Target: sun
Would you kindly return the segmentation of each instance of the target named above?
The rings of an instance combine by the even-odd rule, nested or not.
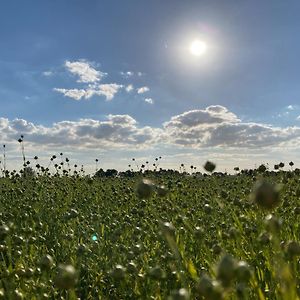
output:
[[[200,56],[204,54],[207,50],[207,44],[203,41],[198,40],[194,40],[190,45],[189,50],[192,55],[196,56]]]

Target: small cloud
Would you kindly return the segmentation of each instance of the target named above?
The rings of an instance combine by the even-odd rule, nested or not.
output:
[[[70,62],[72,61],[66,61],[64,67],[71,73],[79,77],[80,78],[76,81],[78,82],[85,83],[95,83],[100,81],[100,80],[107,74],[97,70],[92,66],[90,62],[83,60],[81,61],[76,61]]]
[[[61,93],[66,97],[68,97],[78,101],[82,99],[83,97],[87,99],[87,91],[83,89],[70,89],[58,88],[54,88],[54,91]]]
[[[108,101],[113,99],[115,95],[124,85],[113,83],[100,84],[99,81],[107,74],[99,71],[94,68],[90,62],[83,60],[71,62],[70,61],[66,61],[64,66],[69,72],[79,77],[80,78],[76,81],[82,83],[86,84],[81,88],[74,88],[70,89],[62,88],[54,88],[53,90],[62,94],[66,97],[68,97],[77,101],[84,99],[89,99],[94,96],[104,96]]]
[[[121,71],[120,73],[123,77],[128,78],[133,76],[134,74],[135,73],[131,71],[123,72]]]
[[[108,101],[113,99],[115,95],[123,86],[115,83],[111,83],[111,84],[92,85],[85,89],[72,89],[54,88],[54,91],[61,93],[65,96],[73,99],[78,101],[82,99],[82,98],[86,99],[90,99],[92,97],[96,95],[101,96],[105,96]]]
[[[151,98],[145,98],[145,100],[144,101],[149,104],[154,104],[154,100]]]
[[[53,74],[53,72],[51,71],[44,71],[42,74],[47,77],[54,75]]]
[[[130,84],[125,88],[126,92],[130,92],[134,89],[132,84]]]
[[[300,121],[300,115],[295,119],[298,120]]]
[[[137,75],[140,77],[144,75],[142,72],[137,72]]]
[[[114,83],[110,83],[112,84],[103,84],[99,85],[99,90],[94,92],[96,93],[94,94],[103,95],[106,97],[106,100],[112,100],[119,89],[123,87],[124,86]]]
[[[296,105],[289,105],[285,108],[288,110],[293,111],[298,109],[300,107]]]
[[[142,94],[149,91],[150,90],[147,86],[143,86],[145,87],[138,88],[137,91],[138,94]]]

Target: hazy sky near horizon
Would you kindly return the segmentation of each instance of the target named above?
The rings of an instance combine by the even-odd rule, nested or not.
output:
[[[57,0],[45,1],[31,0],[23,1],[9,0],[0,3],[0,142],[6,145],[10,165],[15,166],[19,161],[20,153],[17,141],[20,134],[24,135],[28,157],[39,156],[46,161],[50,155],[62,152],[74,159],[74,163],[83,163],[93,168],[96,157],[103,167],[126,168],[134,156],[141,164],[146,160],[153,161],[156,156],[163,156],[161,167],[177,167],[182,163],[200,166],[208,159],[216,161],[220,170],[232,168],[237,165],[248,167],[264,162],[272,164],[280,160],[300,162],[298,156],[300,145],[300,35],[300,2],[272,0],[264,1],[184,1],[174,0],[158,1],[130,0],[126,1],[108,0]],[[206,44],[206,52],[198,56],[191,53],[190,46],[195,40]]]

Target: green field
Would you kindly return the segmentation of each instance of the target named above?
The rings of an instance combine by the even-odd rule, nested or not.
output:
[[[152,172],[147,175],[136,174],[131,178],[91,178],[77,175],[55,176],[0,177],[0,299],[216,299],[299,299],[300,215],[300,172],[279,170],[275,172],[250,172],[233,175],[215,174],[208,176],[191,175],[168,172]],[[263,176],[270,184],[253,191],[253,186]],[[151,182],[140,183],[142,176],[149,178]],[[279,199],[276,191],[280,186]]]

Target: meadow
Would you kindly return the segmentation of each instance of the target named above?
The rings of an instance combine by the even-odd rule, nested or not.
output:
[[[236,170],[236,174],[232,175],[213,172],[213,165],[205,164],[208,174],[156,170],[124,173],[120,176],[103,172],[94,177],[76,172],[59,172],[49,175],[45,170],[38,175],[34,172],[12,173],[6,172],[0,179],[0,299],[191,299],[284,299],[288,300],[299,299],[300,213],[300,169],[284,171],[278,166],[272,171],[262,167],[255,170]]]

